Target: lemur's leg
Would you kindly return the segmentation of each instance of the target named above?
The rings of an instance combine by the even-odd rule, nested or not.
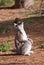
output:
[[[25,55],[29,55],[34,52],[32,51],[31,50],[33,41],[31,40],[33,39],[30,39],[26,41],[22,47],[22,54]]]
[[[28,53],[23,55],[29,56],[33,53],[35,52],[31,51]]]
[[[16,38],[15,43],[15,45],[17,53],[18,54],[22,54],[22,49],[21,51],[22,47],[22,45]]]
[[[18,43],[15,39],[15,44],[17,55],[19,52]]]

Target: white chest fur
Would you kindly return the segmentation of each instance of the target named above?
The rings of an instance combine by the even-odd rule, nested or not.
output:
[[[28,39],[25,31],[24,28],[21,28],[20,32],[21,30],[21,33],[18,31],[19,40],[21,41],[26,40]]]

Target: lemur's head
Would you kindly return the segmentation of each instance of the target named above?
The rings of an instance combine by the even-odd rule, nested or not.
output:
[[[18,29],[22,29],[23,27],[23,23],[22,19],[18,18],[16,18],[14,22],[14,26]]]

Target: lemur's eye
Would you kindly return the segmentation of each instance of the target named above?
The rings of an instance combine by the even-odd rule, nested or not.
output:
[[[20,22],[17,24],[20,25],[22,23]]]

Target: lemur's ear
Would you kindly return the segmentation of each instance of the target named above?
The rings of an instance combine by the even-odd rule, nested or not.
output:
[[[14,26],[17,26],[16,22],[15,24],[14,22]]]
[[[17,26],[18,18],[16,18],[14,22],[14,26]]]

